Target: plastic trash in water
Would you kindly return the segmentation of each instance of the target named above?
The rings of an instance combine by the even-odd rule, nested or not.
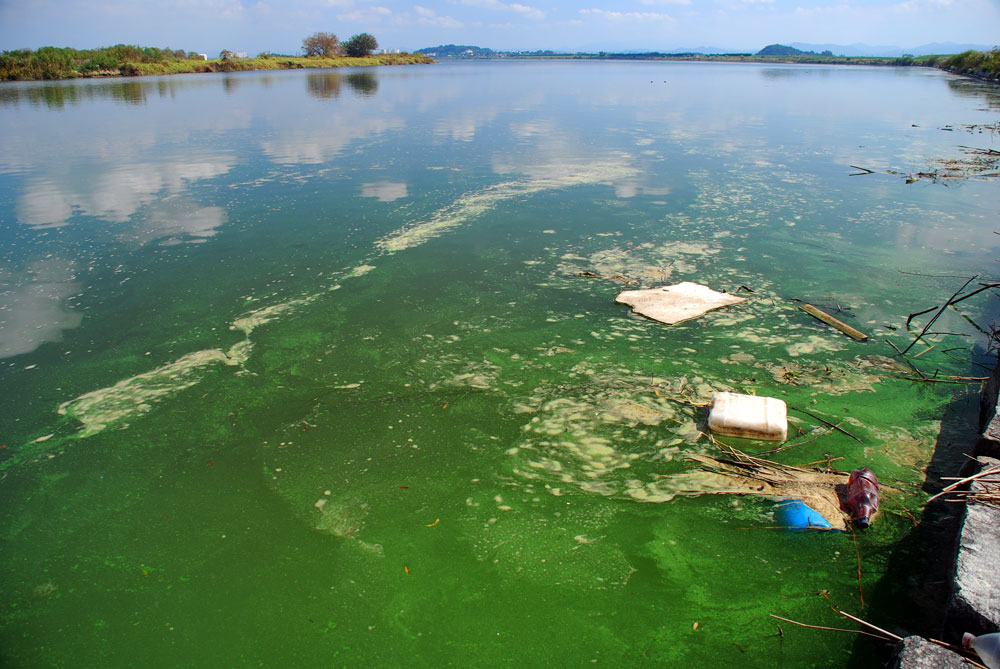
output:
[[[874,514],[878,511],[879,501],[878,481],[876,476],[868,467],[853,470],[848,481],[848,490],[846,504],[847,509],[852,519],[862,527],[868,527]]]
[[[777,508],[777,515],[781,525],[794,529],[832,529],[831,525],[822,515],[799,500],[789,500],[779,504]]]
[[[1000,633],[993,633],[977,636],[975,636],[969,633],[965,633],[962,642],[964,647],[974,649],[985,665],[992,669],[1000,669]]]
[[[713,433],[746,438],[776,441],[784,441],[787,437],[787,408],[785,402],[780,399],[727,392],[718,392],[713,395],[708,421],[708,427]]]

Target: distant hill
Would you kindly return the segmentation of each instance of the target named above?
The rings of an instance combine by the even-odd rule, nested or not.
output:
[[[427,56],[434,58],[486,58],[493,57],[496,53],[494,50],[477,46],[449,44],[419,49],[417,51]]]
[[[994,47],[988,45],[964,44],[947,42],[945,43],[931,43],[918,46],[907,49],[906,53],[916,56],[931,55],[959,54],[970,50],[975,51],[987,52],[991,51]]]
[[[798,49],[794,47],[778,44],[771,44],[760,50],[756,55],[761,56],[795,56],[810,53]]]
[[[862,43],[855,43],[847,45],[829,44],[816,44],[792,42],[790,46],[807,52],[812,51],[818,53],[825,51],[829,51],[838,56],[857,57],[901,57],[904,53],[915,56],[955,54],[970,50],[987,52],[991,46],[979,44],[953,43],[932,43],[906,48],[888,45],[870,45]]]
[[[449,44],[422,48],[417,51],[433,58],[489,59],[493,58],[565,55],[569,56],[589,54],[603,58],[632,59],[709,54],[724,55],[749,54],[745,51],[731,50],[707,46],[674,49],[670,50],[602,49],[594,45],[582,51],[558,51],[544,50],[532,51],[498,50],[478,46]],[[970,44],[948,43],[932,43],[905,49],[886,45],[875,46],[859,43],[847,45],[827,44],[814,44],[794,42],[788,44],[769,44],[754,55],[785,57],[808,56],[830,57],[834,56],[859,57],[899,58],[905,54],[916,56],[959,54],[968,50],[986,52],[991,50],[989,46]]]

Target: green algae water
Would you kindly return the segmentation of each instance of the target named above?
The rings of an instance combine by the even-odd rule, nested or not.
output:
[[[1,658],[9,666],[686,666],[871,666],[883,648],[850,635],[798,628],[768,616],[848,628],[831,604],[900,632],[912,625],[904,594],[887,587],[895,552],[923,510],[925,473],[938,443],[962,440],[974,428],[976,383],[919,383],[887,342],[906,348],[928,315],[905,327],[908,314],[942,304],[968,277],[996,275],[998,182],[906,177],[942,169],[969,148],[996,148],[997,90],[922,69],[648,63],[500,62],[317,72],[297,71],[0,86],[0,330]],[[771,396],[837,424],[857,439],[791,410],[790,449],[768,456],[789,465],[873,468],[883,483],[883,511],[866,533],[791,533],[775,528],[774,498],[721,494],[687,456],[724,454],[705,433],[706,403],[720,389]],[[915,363],[942,382],[984,375],[990,307],[973,298],[941,315]],[[619,290],[692,281],[750,299],[673,327],[642,319],[614,301]],[[799,311],[799,299],[817,305],[871,336],[857,343]],[[751,454],[776,444],[724,438]]]

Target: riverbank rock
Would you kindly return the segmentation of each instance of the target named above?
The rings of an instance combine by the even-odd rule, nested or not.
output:
[[[966,505],[966,517],[960,533],[956,564],[955,589],[949,613],[949,621],[953,626],[977,635],[998,631],[1000,627],[1000,591],[997,587],[997,571],[1000,560],[1000,508],[987,504],[971,502]],[[996,484],[985,484],[978,480],[971,483],[971,490],[985,492],[988,486],[995,488]],[[1000,463],[997,459],[979,457],[980,468],[989,467]]]
[[[632,308],[634,312],[656,321],[668,324],[674,324],[696,318],[712,310],[744,302],[746,298],[719,292],[702,285],[691,282],[684,282],[652,289],[622,291],[615,299],[616,303],[626,304]]]
[[[960,655],[948,649],[916,636],[910,636],[899,642],[887,666],[891,669],[961,669],[968,666]]]
[[[980,437],[975,449],[976,454],[1000,459],[1000,415],[998,415],[998,397],[1000,397],[1000,364],[993,371],[980,397]]]

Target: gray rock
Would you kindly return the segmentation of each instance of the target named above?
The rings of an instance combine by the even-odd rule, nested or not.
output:
[[[998,413],[998,396],[1000,396],[1000,364],[993,371],[980,397],[980,430],[981,434],[975,449],[977,455],[1000,458],[1000,413]]]
[[[954,627],[978,635],[998,631],[1000,627],[1000,508],[980,503],[968,503],[965,520],[960,534],[956,566],[955,589],[949,613],[950,622]],[[1000,461],[991,458],[979,457],[982,468],[1000,463]],[[986,486],[977,480],[971,484],[971,490],[983,490]]]
[[[898,644],[887,666],[891,669],[961,669],[969,666],[963,661],[962,656],[948,649],[916,636],[911,636],[906,638]]]

